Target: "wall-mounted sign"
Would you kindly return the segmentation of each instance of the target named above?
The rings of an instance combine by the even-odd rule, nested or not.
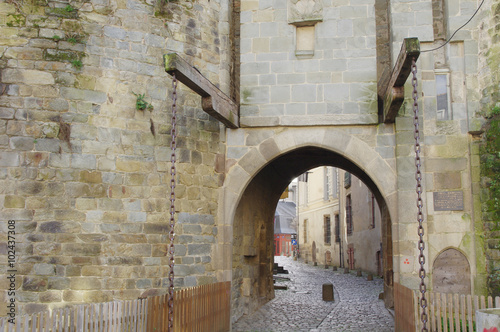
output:
[[[444,192],[433,192],[434,211],[459,211],[464,209],[463,191],[446,191]]]

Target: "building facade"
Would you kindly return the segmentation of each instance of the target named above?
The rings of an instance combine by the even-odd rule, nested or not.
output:
[[[298,205],[300,225],[299,244],[301,251],[302,259],[308,262],[324,265],[342,267],[359,270],[376,275],[383,276],[381,221],[380,209],[373,194],[363,182],[348,172],[336,168],[324,166],[307,171],[307,176],[299,177],[300,188],[304,192]]]
[[[296,204],[291,200],[286,200],[284,199],[279,201],[276,210],[274,220],[274,249],[275,247],[274,256],[292,256],[296,247],[297,246],[291,242],[296,239],[297,232],[296,227]]]

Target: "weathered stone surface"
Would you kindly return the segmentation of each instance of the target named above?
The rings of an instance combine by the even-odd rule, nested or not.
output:
[[[80,226],[78,223],[65,221],[52,221],[50,222],[44,222],[39,224],[38,228],[40,232],[45,233],[76,233],[80,231]]]
[[[26,291],[41,292],[42,292],[48,289],[47,288],[48,283],[46,277],[24,277],[23,279],[22,290]]]
[[[54,84],[55,80],[52,74],[47,72],[35,70],[8,69],[3,69],[2,72],[2,78],[3,82],[8,83],[22,83],[30,85],[41,85]]]

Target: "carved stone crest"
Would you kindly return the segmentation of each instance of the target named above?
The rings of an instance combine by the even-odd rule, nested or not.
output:
[[[322,21],[323,9],[321,0],[288,0],[288,22],[297,26],[312,25],[316,24],[318,22]]]

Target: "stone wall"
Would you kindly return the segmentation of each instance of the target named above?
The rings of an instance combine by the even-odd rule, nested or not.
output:
[[[171,78],[164,72],[162,56],[168,52],[177,52],[213,82],[228,93],[230,84],[228,3],[224,1],[198,1],[166,2],[164,6],[155,1],[47,1],[18,0],[0,3],[0,217],[1,222],[0,277],[2,289],[7,289],[6,271],[7,255],[6,243],[7,219],[16,221],[16,296],[19,314],[39,311],[72,303],[133,299],[145,294],[163,293],[168,285],[168,260],[165,256],[168,244],[170,183]],[[179,212],[176,230],[176,286],[191,286],[217,281],[213,252],[218,238],[219,189],[224,179],[224,132],[219,123],[202,111],[200,98],[179,83],[176,208]],[[153,106],[140,111],[138,102],[143,101]],[[1,291],[0,297],[4,304],[8,301],[7,292]],[[0,316],[5,315],[5,306],[0,309]]]
[[[376,95],[377,69],[376,63],[376,25],[374,1],[351,2],[313,1],[261,1],[241,0],[241,126],[287,126],[345,124],[374,124],[378,121]]]

